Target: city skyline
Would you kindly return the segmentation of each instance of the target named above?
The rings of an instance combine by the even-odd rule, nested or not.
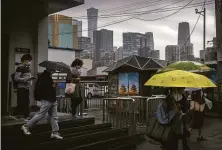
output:
[[[179,22],[189,22],[191,31],[198,17],[195,13],[195,8],[201,9],[202,6],[196,7],[183,10],[176,14],[166,19],[161,20],[157,21],[147,22],[135,19],[134,19],[117,24],[103,28],[114,31],[114,46],[118,46],[118,47],[122,46],[122,32],[137,32],[141,33],[148,32],[152,32],[155,36],[155,49],[160,50],[160,58],[163,59],[165,58],[165,49],[166,45],[174,45],[177,43],[178,25]],[[93,7],[99,9],[99,15],[101,15],[100,10],[104,10],[114,8],[118,5],[118,7],[121,6],[128,5],[133,3],[142,2],[142,0],[137,0],[119,1],[115,0],[111,2],[107,0],[103,0],[101,5],[101,0],[96,0],[92,1],[86,0],[84,5],[74,8],[61,12],[62,14],[74,17],[83,16],[87,16],[86,11],[88,8]],[[211,40],[215,35],[215,18],[214,5],[206,5],[206,20],[207,18],[206,27],[206,41]],[[203,48],[202,44],[203,26],[202,17],[201,17],[193,34],[191,37],[192,42],[194,45],[194,53],[196,57],[199,56],[199,51]],[[98,18],[98,26],[120,19],[125,17],[114,18]],[[139,18],[146,19],[152,19],[165,16],[167,13],[157,13],[159,14],[147,15],[142,16]],[[87,30],[87,20],[83,20],[83,30]],[[155,7],[151,7],[148,9],[141,9],[146,10],[155,9],[161,6],[157,6]],[[202,0],[194,0],[195,1],[192,3],[203,2]],[[87,36],[87,31],[83,32],[83,36]],[[187,4],[186,3],[178,3],[179,6]],[[142,11],[140,9],[133,11]]]

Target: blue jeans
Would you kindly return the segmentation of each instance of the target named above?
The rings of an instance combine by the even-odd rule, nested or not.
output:
[[[48,112],[48,116],[49,114],[52,130],[52,132],[58,132],[59,130],[58,119],[57,106],[57,102],[52,102],[45,100],[41,100],[41,102],[40,111],[36,114],[35,114],[33,118],[27,122],[27,125],[31,128],[35,125],[46,116],[47,111]]]

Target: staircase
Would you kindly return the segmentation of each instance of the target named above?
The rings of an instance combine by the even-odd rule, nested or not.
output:
[[[60,134],[65,138],[62,140],[58,140],[50,139],[51,129],[49,124],[44,124],[38,125],[30,132],[33,133],[29,136],[25,136],[20,129],[21,125],[2,126],[2,150],[51,150],[49,149],[58,150],[91,150],[95,149],[100,150],[100,149],[109,150],[131,150],[135,149],[137,144],[143,140],[142,136],[139,134],[129,136],[128,130],[127,128],[117,129],[113,129],[111,124],[109,123],[95,124],[95,118],[86,118],[82,119],[65,121],[59,123],[60,129]]]

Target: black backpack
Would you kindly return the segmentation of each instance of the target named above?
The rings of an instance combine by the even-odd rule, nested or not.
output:
[[[11,74],[12,83],[14,90],[17,90],[18,88],[18,83],[19,82],[15,81],[15,73]]]
[[[38,76],[37,80],[35,84],[34,92],[34,96],[35,100],[40,101],[42,97],[41,96],[42,91],[40,90],[42,89],[41,82],[41,74],[38,74]]]

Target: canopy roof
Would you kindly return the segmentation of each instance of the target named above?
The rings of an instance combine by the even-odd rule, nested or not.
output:
[[[103,71],[106,72],[112,72],[119,68],[124,66],[128,66],[133,68],[138,69],[142,71],[143,70],[157,70],[162,68],[166,66],[167,65],[167,61],[163,60],[154,59],[150,58],[142,57],[134,55],[127,57],[121,60],[120,60],[114,64],[110,66],[105,70]]]

